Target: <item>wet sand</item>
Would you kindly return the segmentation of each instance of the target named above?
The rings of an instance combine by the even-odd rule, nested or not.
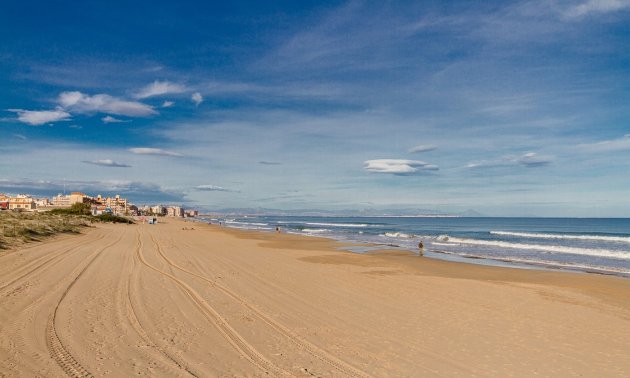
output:
[[[293,235],[246,232],[167,218],[158,225],[100,225],[78,236],[58,238],[0,255],[0,376],[275,376],[594,376],[630,376],[630,279],[602,275],[512,269],[440,261],[387,250],[365,255],[339,251],[334,241]]]

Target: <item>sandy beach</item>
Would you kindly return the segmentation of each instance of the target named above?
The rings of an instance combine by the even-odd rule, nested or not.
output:
[[[334,241],[293,235],[247,232],[172,219],[156,225],[99,225],[76,236],[64,236],[0,254],[0,376],[208,376],[345,376],[368,377],[399,376],[555,376],[626,377],[630,375],[630,279],[590,274],[512,269],[439,261],[394,251],[380,251],[366,255],[338,251]]]

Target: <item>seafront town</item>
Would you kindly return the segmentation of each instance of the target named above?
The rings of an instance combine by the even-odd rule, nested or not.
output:
[[[68,208],[75,204],[79,203],[90,204],[92,215],[98,215],[109,213],[114,215],[127,216],[153,215],[158,216],[181,217],[194,217],[198,215],[198,210],[186,209],[180,206],[164,205],[144,205],[140,207],[135,205],[119,195],[112,197],[104,197],[100,195],[93,197],[81,192],[72,192],[69,194],[59,194],[51,198],[45,197],[38,197],[27,194],[7,195],[0,193],[0,210],[7,210],[31,212],[39,212],[62,208]]]

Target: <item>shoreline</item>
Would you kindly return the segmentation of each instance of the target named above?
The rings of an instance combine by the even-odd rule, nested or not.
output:
[[[572,225],[578,228],[571,230],[555,222],[541,228],[517,230],[512,228],[521,218],[510,218],[518,221],[506,224],[486,223],[480,228],[469,222],[464,223],[468,229],[462,228],[461,222],[432,224],[401,221],[380,223],[385,217],[344,217],[331,221],[321,217],[246,217],[233,219],[224,219],[224,225],[231,228],[269,232],[273,232],[273,227],[279,225],[285,232],[316,237],[325,237],[344,243],[356,243],[355,247],[343,249],[358,253],[365,253],[371,250],[392,247],[397,250],[405,250],[417,254],[416,242],[425,240],[424,255],[436,259],[486,265],[515,267],[529,269],[580,272],[609,275],[630,278],[630,270],[623,263],[630,255],[625,247],[630,241],[630,234],[620,225],[611,226],[610,234],[620,236],[605,236],[603,224],[593,224],[590,234],[581,223]]]
[[[630,310],[630,303],[627,299],[627,295],[610,295],[606,291],[594,290],[589,285],[599,286],[601,281],[606,281],[610,279],[626,287],[630,293],[630,277],[618,274],[610,274],[558,268],[540,269],[536,267],[526,268],[504,265],[482,264],[471,262],[442,259],[418,255],[406,249],[395,249],[379,248],[363,253],[358,253],[345,249],[357,244],[339,241],[335,239],[312,235],[303,235],[291,233],[277,233],[258,230],[248,230],[217,225],[213,224],[209,225],[201,222],[206,227],[242,238],[259,240],[269,242],[261,246],[269,248],[316,250],[345,254],[352,256],[390,260],[397,263],[401,263],[423,274],[455,279],[480,279],[497,282],[509,282],[560,285],[564,287],[582,290],[596,296],[601,295]],[[340,264],[346,261],[351,265],[354,259],[339,257]],[[587,281],[575,286],[575,280]]]

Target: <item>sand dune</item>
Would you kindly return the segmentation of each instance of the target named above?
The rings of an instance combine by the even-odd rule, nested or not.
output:
[[[159,225],[100,225],[79,236],[63,237],[0,256],[0,376],[316,376],[354,377],[409,376],[630,376],[630,280],[597,275],[519,270],[443,262],[385,251],[366,256],[336,251],[334,241],[290,235],[251,233],[170,219]]]

